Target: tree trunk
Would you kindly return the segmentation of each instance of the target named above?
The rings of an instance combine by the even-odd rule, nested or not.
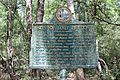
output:
[[[12,2],[13,4],[12,0],[8,0],[8,9],[7,22],[7,48],[8,58],[12,58],[13,51],[12,42],[13,28],[13,16],[12,11],[13,13],[13,7]]]
[[[79,0],[75,0],[77,1],[77,7],[78,19],[80,22],[82,19],[81,14],[81,10],[80,1]]]
[[[93,15],[95,18],[97,11],[97,7],[96,9],[97,3],[96,5],[96,0],[93,0],[94,4],[94,15]]]
[[[12,58],[13,52],[12,40],[13,30],[13,21],[14,23],[13,16],[13,11],[14,13],[13,8],[13,1],[11,0],[6,1],[8,2],[8,8],[7,6],[8,10],[7,21],[7,47],[8,59],[6,67],[7,71],[7,72],[10,76],[10,78],[11,80],[15,80],[14,76],[15,78],[15,74],[13,70],[13,62]],[[17,79],[16,78],[16,80],[17,80]]]
[[[27,28],[28,40],[29,43],[28,44],[32,43],[31,42],[31,38],[32,28],[32,0],[26,0],[26,16]],[[30,46],[29,44],[28,47],[28,53],[30,50]]]
[[[28,51],[28,55],[30,51],[30,45],[31,47],[30,43],[31,45],[31,41],[32,27],[32,0],[26,0],[26,15],[27,29],[27,38],[28,46],[27,44]],[[33,77],[33,76],[32,75],[32,77]]]
[[[12,70],[13,64],[12,60],[13,50],[12,42],[13,28],[13,14],[12,13],[13,9],[12,0],[8,0],[8,9],[7,22],[7,48],[8,58],[8,62],[9,64],[6,66],[9,67],[8,73],[11,73],[9,74],[13,73],[13,68]],[[9,62],[10,59],[10,63]]]
[[[44,12],[44,4],[45,0],[38,0],[37,9],[37,10],[36,22],[43,22]]]

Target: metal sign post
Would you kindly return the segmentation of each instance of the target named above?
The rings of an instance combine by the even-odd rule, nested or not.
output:
[[[60,74],[60,80],[67,80],[67,70],[65,69],[61,69],[63,70],[60,70],[59,76]]]

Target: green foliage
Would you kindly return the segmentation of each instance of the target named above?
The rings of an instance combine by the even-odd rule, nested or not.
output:
[[[116,26],[108,25],[100,25],[102,26],[104,30],[102,34],[104,35],[98,37],[99,43],[99,51],[100,57],[104,59],[106,61],[109,68],[110,72],[111,75],[116,78],[117,75],[120,74],[119,70],[120,68],[119,66],[120,64],[119,60],[120,62],[120,55],[119,57],[120,53],[120,34],[119,36],[120,32],[120,27]],[[104,78],[106,76],[107,78],[107,75],[103,73]],[[108,78],[107,80],[109,80]]]
[[[96,26],[98,45],[99,49],[99,53],[100,57],[104,59],[106,62],[108,66],[109,70],[109,74],[106,73],[104,69],[102,73],[101,74],[101,79],[106,80],[120,80],[120,26],[115,25],[118,24],[120,24],[120,9],[119,0],[97,0],[97,14],[96,16],[90,15],[90,17],[93,21],[93,17],[96,17]],[[30,70],[28,66],[29,57],[28,50],[28,45],[26,28],[25,15],[25,1],[23,0],[18,0],[20,2],[18,3],[17,4],[16,0],[14,0],[14,4],[13,4],[15,9],[14,16],[13,36],[12,40],[13,40],[14,53],[13,55],[14,67],[16,75],[20,76],[20,80],[30,80]],[[0,1],[0,54],[4,60],[4,62],[7,62],[6,40],[7,40],[7,15],[8,13],[6,5],[6,0],[5,0],[1,3]],[[59,6],[64,6],[66,2],[65,0],[63,2],[60,0],[45,0],[45,10],[44,21],[46,21],[50,20],[53,16],[56,10]],[[32,11],[33,21],[34,23],[36,16],[37,0],[33,0],[33,6],[32,4],[33,9]],[[1,69],[1,65],[3,67],[1,63],[1,57],[0,58],[0,75],[2,74],[2,75],[6,76],[6,78],[9,78],[9,76],[3,71],[4,69]],[[90,10],[90,13],[93,14],[93,0],[90,0],[90,4],[88,5]],[[58,74],[59,73],[53,70],[51,75],[51,73],[49,74],[55,78],[57,76],[56,73]],[[96,73],[94,72],[87,70],[86,69],[86,74],[87,72],[90,76]],[[85,0],[78,0],[81,1],[82,8],[86,7],[85,6],[84,4],[86,3]],[[22,9],[22,12],[23,16],[20,15],[19,9]],[[82,14],[87,11],[85,9],[82,9]],[[4,78],[4,79],[0,76],[0,80],[3,79],[1,80],[5,80],[5,77]],[[84,18],[84,15],[81,15],[82,18]],[[77,7],[75,7],[76,10],[77,11]],[[76,11],[76,14],[77,16],[78,14]],[[76,19],[78,19],[78,18],[76,15]],[[1,70],[2,71],[4,72],[1,73]],[[77,0],[73,1],[76,2],[76,1]],[[77,6],[77,4],[74,5]],[[20,5],[22,6],[17,6]]]

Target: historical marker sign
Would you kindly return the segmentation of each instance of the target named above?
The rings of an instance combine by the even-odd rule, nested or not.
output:
[[[37,23],[33,25],[32,32],[31,48],[30,59],[30,67],[33,68],[51,69],[71,68],[77,68],[81,67],[86,68],[92,68],[97,66],[98,59],[98,55],[96,53],[96,42],[95,27],[93,24],[89,23],[82,23],[78,22],[80,23],[72,23],[66,24],[58,23],[52,24],[54,23]]]

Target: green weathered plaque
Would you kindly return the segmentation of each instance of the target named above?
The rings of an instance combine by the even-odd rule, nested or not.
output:
[[[32,30],[31,50],[30,57],[30,67],[33,68],[49,69],[53,69],[70,68],[80,68],[78,67],[87,68],[93,68],[97,66],[98,60],[98,56],[96,52],[96,41],[95,28],[94,24],[90,23],[86,23],[76,22],[72,23],[36,23],[34,24]]]

